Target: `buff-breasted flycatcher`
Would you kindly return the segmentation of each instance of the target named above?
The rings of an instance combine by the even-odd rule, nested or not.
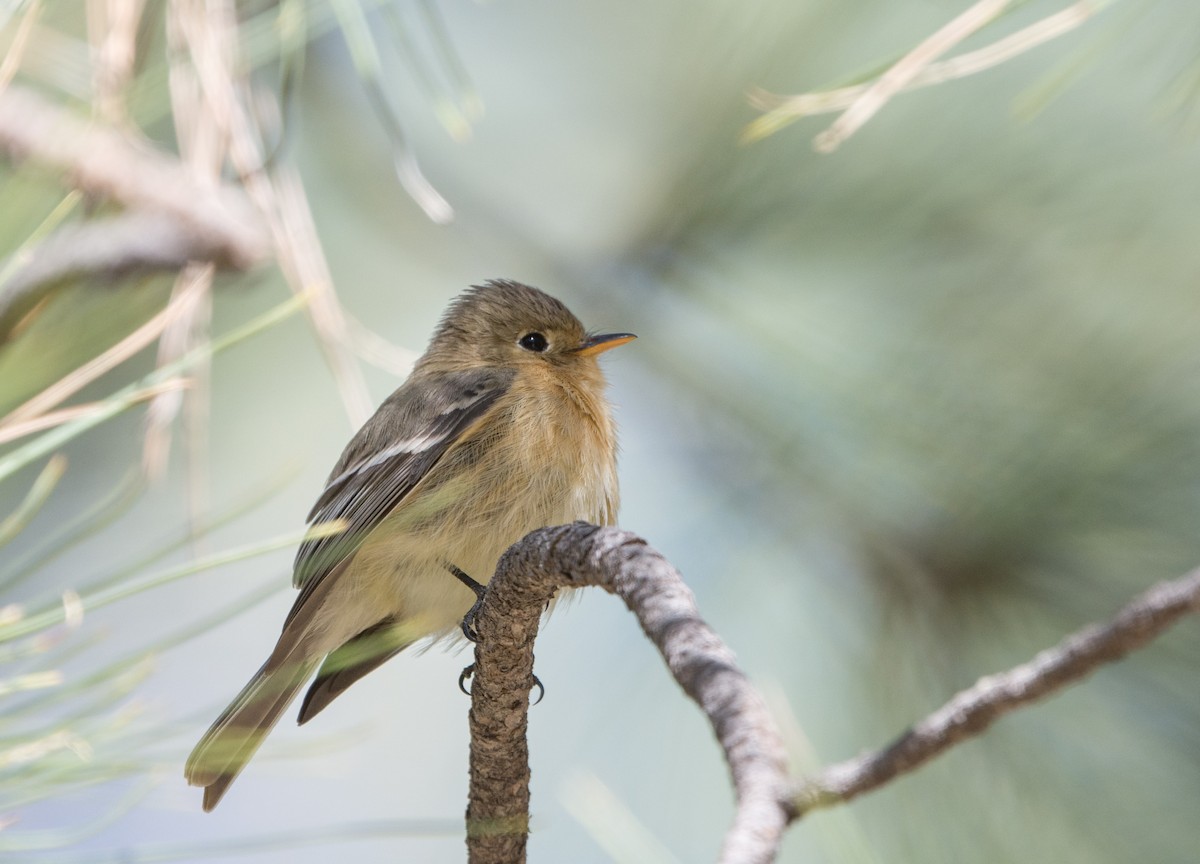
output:
[[[213,809],[298,693],[316,672],[299,712],[299,723],[307,722],[354,682],[415,641],[452,635],[476,598],[455,572],[487,582],[505,549],[535,528],[578,520],[610,525],[617,512],[616,435],[597,355],[634,338],[630,333],[591,335],[561,302],[534,288],[510,281],[494,281],[472,288],[453,301],[407,381],[387,399],[348,444],[308,518],[314,526],[341,519],[345,532],[303,542],[294,563],[294,583],[300,590],[272,654],[194,748],[184,771],[189,784],[205,787],[203,809]]]

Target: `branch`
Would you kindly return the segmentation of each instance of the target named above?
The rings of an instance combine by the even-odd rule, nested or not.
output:
[[[191,261],[211,260],[222,251],[210,246],[188,226],[147,211],[134,211],[95,221],[87,221],[63,226],[37,245],[17,253],[10,276],[0,282],[0,339],[53,288],[70,279],[92,275],[114,280],[131,274],[181,270]]]
[[[470,864],[517,864],[524,861],[529,815],[529,772],[526,734],[529,691],[534,686],[532,650],[541,612],[559,589],[598,586],[621,597],[662,654],[674,678],[709,718],[730,768],[737,799],[735,816],[724,842],[720,862],[772,862],[787,824],[818,808],[843,803],[915,769],[959,743],[978,736],[1003,715],[1052,694],[1152,641],[1185,615],[1200,612],[1200,568],[1177,580],[1161,583],[1128,603],[1110,622],[1088,626],[1018,667],[979,680],[883,749],[828,767],[812,778],[788,781],[781,738],[762,700],[735,663],[732,653],[701,619],[692,595],[673,566],[641,539],[627,532],[580,523],[534,531],[505,552],[480,604],[473,622],[478,635],[470,717],[471,743],[467,839]]]
[[[918,767],[958,743],[981,734],[998,718],[1081,680],[1102,665],[1113,662],[1152,641],[1187,613],[1200,613],[1200,568],[1183,577],[1156,585],[1124,606],[1110,622],[1087,626],[1027,662],[1008,671],[985,677],[918,723],[885,748],[826,768],[816,776],[801,781],[794,790],[793,803],[796,819],[812,809],[848,801]]]
[[[115,130],[85,120],[44,99],[32,90],[12,84],[0,96],[0,150],[14,160],[28,159],[66,173],[72,185],[92,195],[118,201],[128,207],[151,209],[194,230],[215,251],[214,264],[244,270],[267,257],[270,241],[255,210],[235,186],[201,184],[176,157],[141,143],[136,143]]]
[[[222,268],[244,270],[268,258],[271,243],[258,213],[236,186],[203,184],[174,156],[134,141],[114,129],[88,121],[21,86],[10,84],[0,95],[0,151],[13,161],[29,160],[63,174],[69,184],[90,195],[119,202],[130,212],[115,218],[65,227],[33,249],[25,250],[12,263],[16,269],[0,288],[0,319],[10,320],[36,303],[44,291],[62,279],[85,272],[120,274],[137,270],[179,269],[190,261],[209,261]]]
[[[471,714],[471,772],[467,825],[470,864],[523,863],[528,819],[528,756],[525,736],[533,660],[532,647],[542,610],[559,588],[597,586],[618,595],[638,618],[647,637],[659,648],[674,678],[709,718],[730,768],[737,800],[733,824],[726,835],[721,862],[771,862],[791,813],[785,797],[787,789],[786,756],[779,733],[762,700],[736,664],[733,654],[701,618],[693,597],[675,568],[660,554],[632,533],[579,523],[534,531],[508,550],[500,562],[474,621],[477,637]]]

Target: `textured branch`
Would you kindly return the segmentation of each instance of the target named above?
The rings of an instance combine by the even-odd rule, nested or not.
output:
[[[532,648],[542,610],[560,588],[598,586],[621,597],[638,618],[646,635],[659,649],[675,679],[706,714],[726,755],[735,787],[738,808],[722,849],[721,862],[768,862],[774,859],[786,824],[817,808],[843,803],[915,769],[959,743],[979,735],[1003,715],[1052,694],[1152,641],[1185,615],[1200,612],[1200,569],[1176,580],[1161,583],[1130,602],[1109,622],[1088,626],[1018,667],[979,680],[883,749],[831,766],[788,787],[783,744],[762,700],[735,663],[732,653],[701,619],[692,595],[673,566],[639,537],[616,529],[578,523],[534,531],[503,556],[474,621],[478,636],[471,714],[471,784],[467,816],[469,860],[474,864],[513,864],[524,861],[529,799],[527,728],[528,694],[534,685]]]
[[[478,634],[471,714],[471,782],[467,814],[469,855],[472,864],[524,862],[529,797],[526,723],[533,662],[532,647],[542,610],[559,588],[596,586],[618,595],[638,618],[647,637],[659,648],[673,676],[709,718],[730,768],[737,799],[735,818],[726,836],[720,860],[724,862],[765,862],[773,860],[788,819],[786,758],[781,738],[762,700],[736,664],[733,654],[700,617],[694,598],[674,567],[636,535],[615,529],[578,523],[535,531],[511,548],[502,559],[474,622]]]
[[[964,690],[883,749],[828,767],[816,776],[802,781],[793,794],[796,818],[814,808],[844,802],[915,769],[956,744],[979,735],[1004,714],[1027,705],[1086,677],[1101,665],[1116,661],[1153,640],[1186,614],[1200,612],[1200,569],[1176,580],[1160,583],[1130,602],[1110,622],[1088,626],[1012,670],[982,678],[971,688]]]
[[[79,273],[121,274],[137,270],[179,269],[190,261],[207,261],[227,269],[247,269],[269,257],[270,243],[263,221],[237,187],[200,183],[176,157],[135,142],[115,130],[83,119],[73,112],[49,102],[30,89],[11,84],[0,93],[0,151],[13,161],[28,160],[63,174],[69,184],[90,195],[122,203],[129,212],[123,216],[65,227],[15,260],[11,275],[0,288],[0,320],[10,320],[38,301],[42,288]]]

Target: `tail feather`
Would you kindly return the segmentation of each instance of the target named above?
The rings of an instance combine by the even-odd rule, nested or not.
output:
[[[251,679],[225,711],[217,719],[193,750],[185,765],[185,776],[189,784],[205,788],[203,808],[206,812],[213,809],[245,766],[316,668],[316,661],[277,665],[269,661]]]
[[[322,710],[355,682],[413,643],[413,636],[393,618],[387,618],[365,630],[328,655],[303,700],[298,718],[300,724],[306,723]]]

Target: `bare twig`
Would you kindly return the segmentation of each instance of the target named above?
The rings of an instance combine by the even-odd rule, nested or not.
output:
[[[210,250],[205,258],[220,266],[246,270],[269,255],[269,240],[258,214],[236,187],[197,183],[174,157],[152,148],[146,141],[135,144],[116,131],[87,121],[67,109],[51,104],[30,89],[12,83],[0,96],[0,152],[15,160],[28,159],[65,173],[71,184],[92,195],[115,200],[130,208],[151,210],[191,231],[197,246]]]
[[[1008,6],[1011,0],[980,0],[917,45],[864,90],[835,122],[815,139],[814,146],[819,152],[831,152],[865,123],[920,72],[949,50],[993,20]]]
[[[193,2],[177,0],[169,5],[165,18],[170,59],[168,78],[175,129],[182,161],[198,184],[218,185],[228,150],[228,123],[212,102],[202,98],[198,69],[203,68],[232,69],[235,65],[235,43],[228,34],[237,27],[231,2]],[[194,386],[187,392],[165,393],[155,399],[146,412],[143,441],[143,467],[150,479],[161,477],[166,471],[176,417],[184,411],[184,438],[187,467],[186,481],[189,523],[199,524],[207,507],[208,417],[211,381],[211,358],[204,358],[193,369]],[[177,274],[171,298],[191,296],[183,312],[166,327],[159,341],[158,364],[162,366],[179,360],[210,336],[215,267],[210,263],[192,262]],[[187,42],[181,21],[186,18],[205,36],[194,44]]]
[[[211,316],[213,269],[209,264],[189,264],[177,276],[169,308],[174,307],[179,309],[166,324],[159,339],[158,365],[163,366],[177,361],[208,338]],[[154,399],[146,412],[143,439],[142,466],[148,477],[158,479],[165,473],[171,445],[171,428],[176,417],[185,404],[202,406],[200,423],[206,423],[211,357],[196,363],[192,373],[192,385],[186,392],[179,390],[165,391]],[[194,523],[206,507],[200,492],[205,472],[202,465],[188,464],[189,517]],[[206,452],[206,444],[189,444],[189,452],[198,456]],[[206,441],[204,432],[192,426],[188,431]]]
[[[828,767],[814,777],[800,781],[792,798],[797,818],[813,808],[844,802],[913,770],[958,743],[980,734],[1002,715],[1025,706],[1082,679],[1102,665],[1113,662],[1153,640],[1184,615],[1200,612],[1200,568],[1183,577],[1156,585],[1127,604],[1109,623],[1088,625],[1026,663],[1005,672],[981,678],[974,686],[961,692],[883,749]]]
[[[931,86],[982,72],[1012,59],[1075,29],[1101,11],[1108,4],[1103,0],[1079,0],[1071,5],[984,47],[920,67],[897,89],[886,95],[890,98],[900,92]],[[749,96],[750,103],[765,113],[747,126],[742,136],[744,142],[758,140],[803,117],[846,110],[857,103],[877,82],[873,82],[827,90],[784,96],[758,91]],[[817,149],[826,152],[842,142],[848,134],[832,142],[823,138],[814,143]],[[829,135],[834,131],[831,127],[824,135]]]
[[[639,537],[617,529],[578,523],[534,531],[503,556],[474,623],[478,633],[471,713],[471,786],[467,812],[470,862],[523,862],[528,810],[528,763],[525,736],[529,692],[532,685],[532,646],[542,609],[559,588],[597,586],[618,595],[638,618],[647,637],[658,647],[675,679],[708,716],[727,759],[737,796],[735,819],[726,836],[720,860],[724,862],[766,862],[773,859],[788,819],[786,758],[780,735],[763,701],[736,664],[733,654],[701,618],[692,595],[673,566]]]
[[[113,279],[137,273],[167,272],[183,268],[189,261],[210,259],[215,251],[188,226],[149,211],[132,211],[101,220],[74,223],[61,227],[40,243],[17,254],[9,278],[0,284],[0,341],[52,289],[67,280],[90,275]]]
[[[87,121],[64,108],[51,104],[27,88],[12,84],[0,94],[0,152],[15,160],[28,159],[63,173],[70,184],[90,195],[113,199],[125,205],[128,211],[107,219],[64,226],[37,245],[20,252],[5,270],[10,274],[0,286],[0,335],[64,279],[92,273],[111,277],[146,271],[179,270],[191,261],[208,262],[222,268],[247,269],[269,255],[268,237],[260,218],[238,188],[213,182],[199,182],[173,157],[142,142],[136,144],[116,130]]]
[[[362,372],[355,360],[347,327],[298,173],[286,165],[269,174],[249,109],[250,85],[237,70],[236,26],[217,26],[208,12],[232,10],[233,4],[180,3],[172,5],[177,50],[185,51],[194,68],[197,86],[191,102],[204,101],[203,112],[215,134],[203,143],[216,149],[218,165],[225,157],[239,174],[243,187],[198,178],[174,157],[43,99],[33,90],[13,84],[0,91],[0,155],[37,162],[65,175],[69,184],[94,197],[115,200],[136,213],[160,216],[164,224],[157,229],[171,242],[166,251],[149,249],[144,241],[127,250],[121,242],[141,239],[129,228],[145,216],[137,215],[126,221],[107,221],[86,229],[93,255],[73,253],[60,263],[49,252],[61,253],[75,236],[73,228],[46,250],[28,249],[6,269],[11,277],[0,285],[0,323],[18,320],[63,278],[84,272],[127,273],[136,270],[180,269],[188,262],[210,263],[221,269],[246,269],[274,254],[293,291],[313,295],[311,318],[335,376],[353,426],[360,425],[371,412],[373,404]],[[137,0],[112,0],[111,8],[127,21],[136,19]],[[173,93],[176,120],[188,121],[186,109]],[[196,146],[190,128],[179,129],[181,143]],[[28,258],[39,265],[34,273],[21,272]]]
[[[235,72],[231,60],[235,55],[235,28],[206,26],[204,14],[177,15],[173,20],[189,48],[202,98],[211,105],[209,109],[228,136],[228,158],[249,196],[265,219],[278,265],[293,292],[310,294],[310,317],[334,376],[352,425],[359,426],[371,414],[373,404],[362,372],[353,356],[341,304],[316,230],[306,192],[296,168],[282,163],[272,171],[265,170],[267,161],[255,117],[247,107],[255,101],[252,94],[268,99],[267,94],[251,91],[251,85]],[[195,4],[201,14],[207,4]]]

